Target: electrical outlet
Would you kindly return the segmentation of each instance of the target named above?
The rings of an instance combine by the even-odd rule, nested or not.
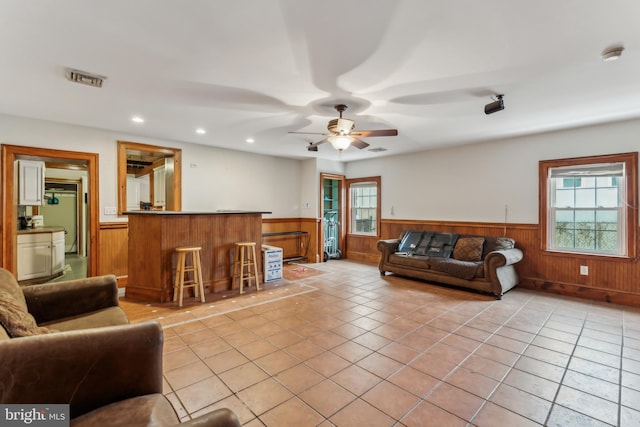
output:
[[[580,275],[585,275],[585,276],[589,274],[588,268],[589,267],[585,265],[581,265],[580,268]]]
[[[117,213],[117,208],[115,207],[105,207],[103,210],[104,214],[107,215],[116,215]]]

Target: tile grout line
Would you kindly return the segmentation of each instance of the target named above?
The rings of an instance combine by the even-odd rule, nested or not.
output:
[[[182,321],[168,325],[164,326],[163,325],[163,329],[169,329],[186,324],[191,323],[234,312],[267,304],[284,300],[293,297],[307,294],[313,292],[318,291],[319,289],[310,285],[302,284],[300,286],[311,288],[307,290],[297,293],[289,295],[285,295],[271,300],[259,302],[242,306],[217,313],[214,313],[204,316]]]

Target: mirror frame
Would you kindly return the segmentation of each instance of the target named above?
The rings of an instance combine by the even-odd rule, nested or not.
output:
[[[127,169],[126,165],[127,159],[127,150],[134,150],[147,152],[157,154],[161,154],[167,157],[173,157],[174,163],[173,198],[172,204],[165,207],[166,211],[181,211],[182,190],[182,151],[181,149],[124,141],[118,141],[118,156],[117,160],[118,164],[118,215],[122,215],[127,209]]]

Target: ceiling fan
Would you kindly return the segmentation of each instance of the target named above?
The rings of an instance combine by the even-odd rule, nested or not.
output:
[[[318,146],[323,143],[328,142],[338,151],[342,151],[352,145],[360,149],[366,148],[370,145],[360,139],[364,137],[395,136],[399,135],[397,129],[371,130],[353,131],[355,123],[351,120],[342,117],[342,113],[348,108],[343,104],[338,104],[333,107],[339,112],[339,118],[330,120],[327,127],[329,133],[292,132],[288,133],[297,134],[315,134],[324,135],[325,138],[317,142],[308,144],[307,151],[318,151]]]

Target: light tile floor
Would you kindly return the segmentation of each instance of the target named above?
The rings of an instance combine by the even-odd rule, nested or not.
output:
[[[222,406],[235,410],[244,426],[540,426],[640,426],[640,309],[514,289],[499,300],[481,294],[438,286],[393,276],[381,277],[375,266],[331,259],[328,263],[307,265],[326,272],[318,276],[279,283],[280,289],[253,292],[206,307],[161,317],[166,337],[164,352],[164,391],[182,418],[187,419]]]

